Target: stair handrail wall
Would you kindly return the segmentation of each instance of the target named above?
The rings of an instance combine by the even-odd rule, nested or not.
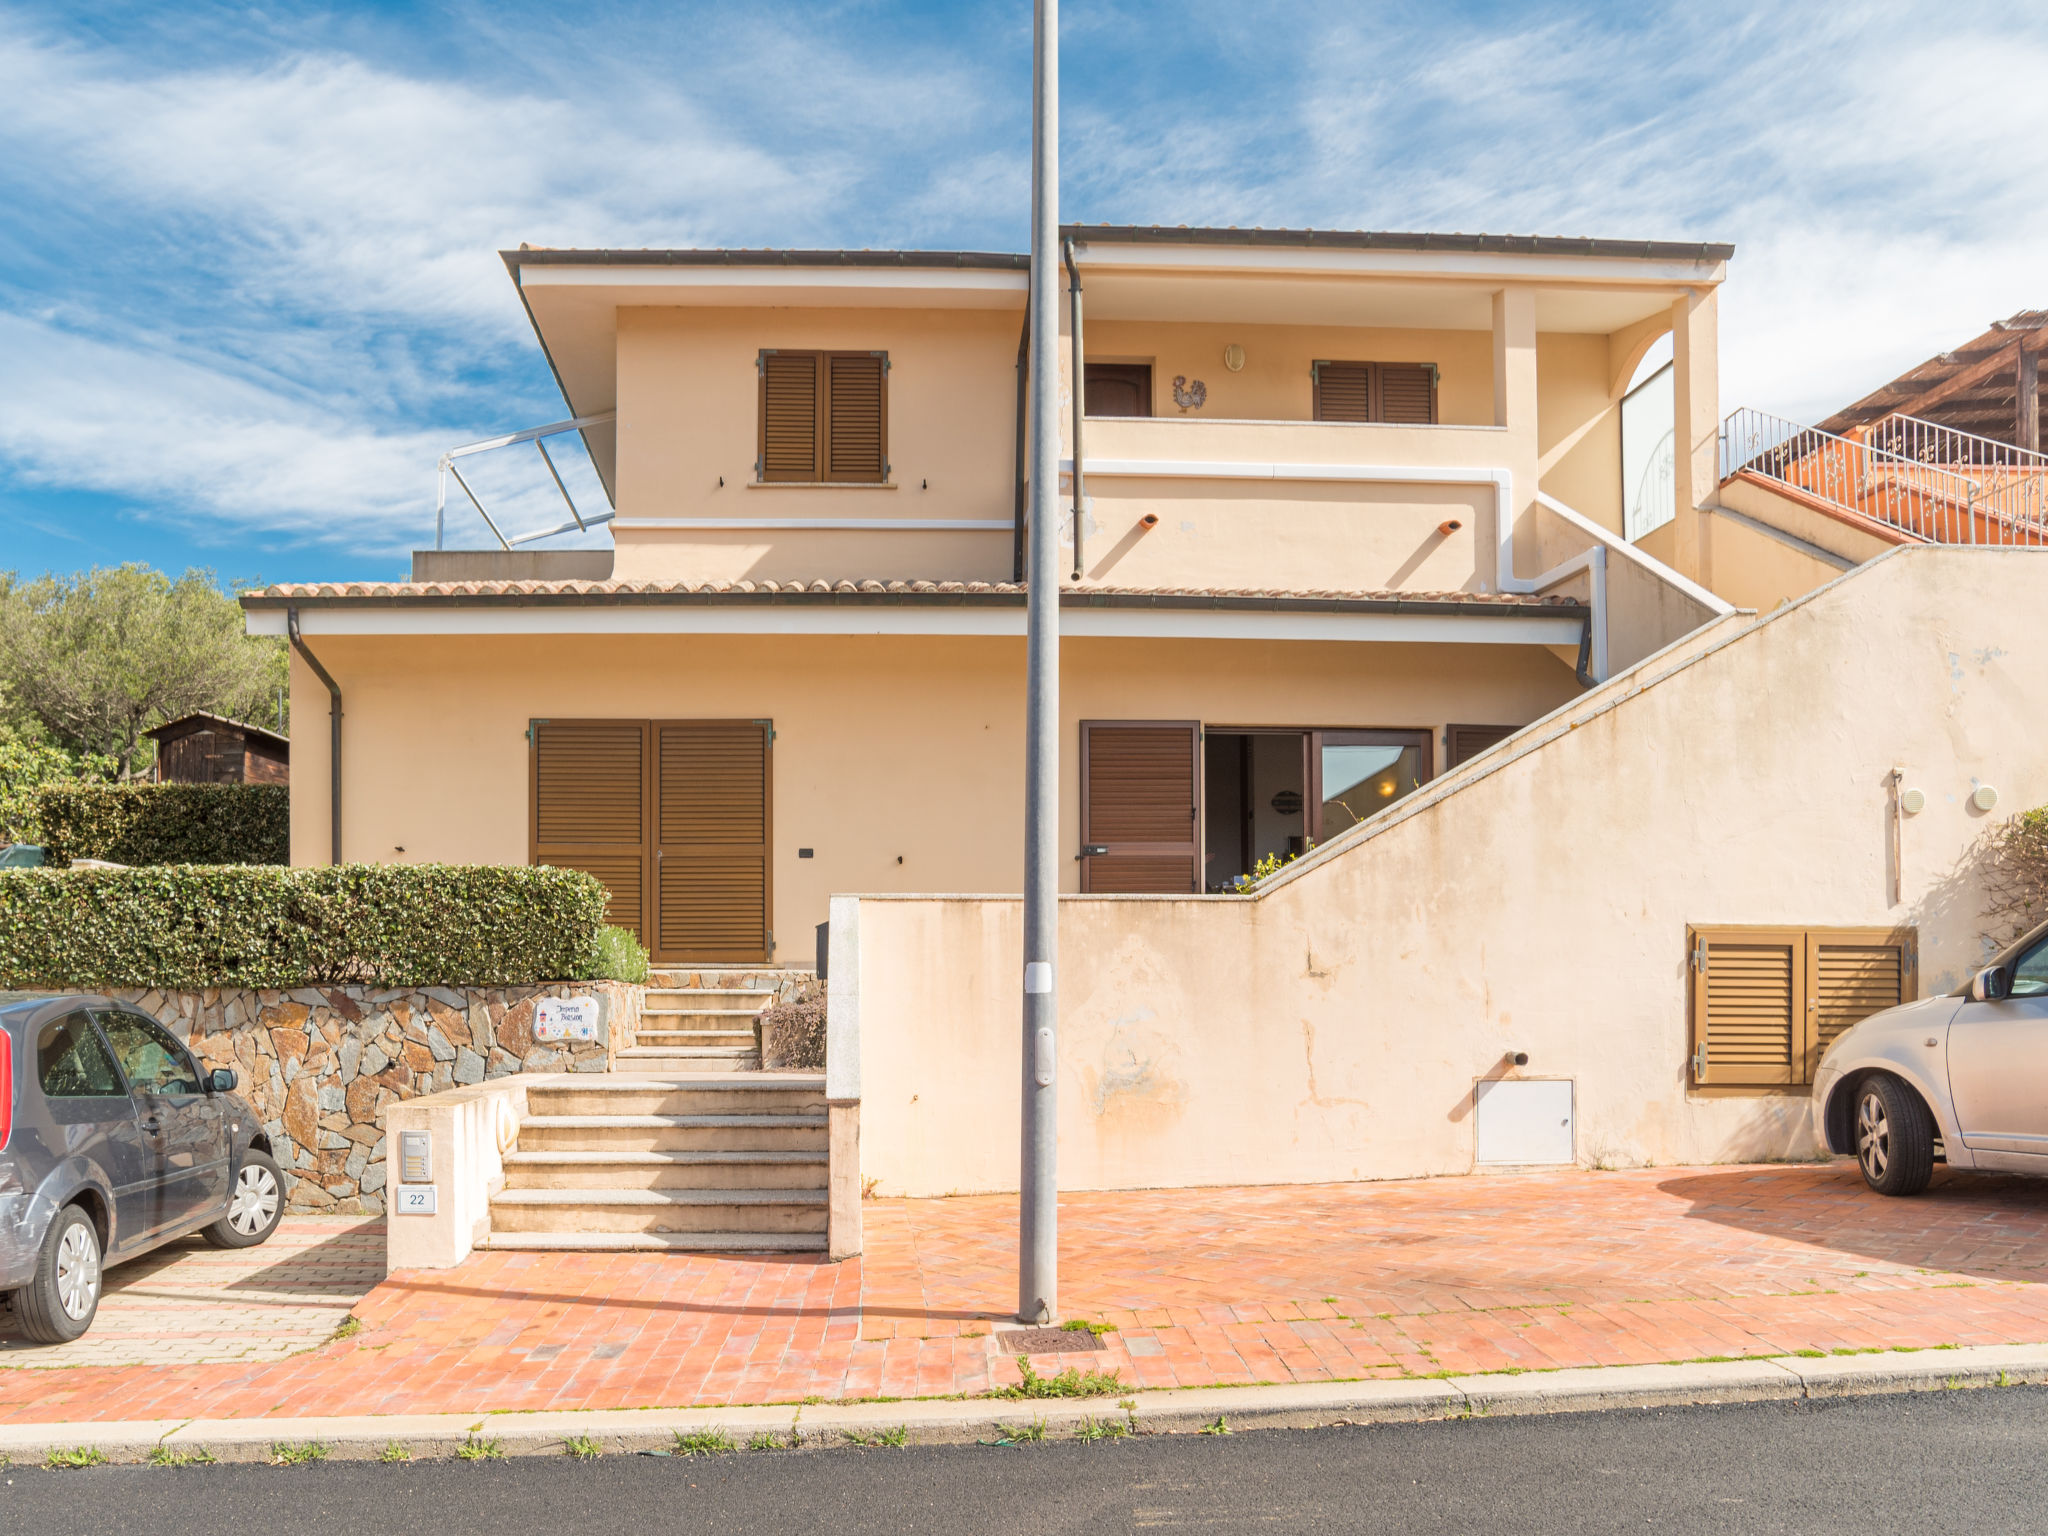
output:
[[[1971,545],[2048,546],[2048,521],[2042,501],[2048,458],[1909,418],[1889,417],[1859,437],[1836,434],[1747,407],[1731,412],[1721,424],[1719,475],[1722,480],[1743,472],[1773,480],[1929,542]],[[1988,455],[1991,447],[2042,461],[2042,466]],[[1891,444],[1922,449],[1931,457],[1924,459],[1893,450]]]

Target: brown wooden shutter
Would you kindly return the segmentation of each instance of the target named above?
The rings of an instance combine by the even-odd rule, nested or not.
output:
[[[1797,1082],[1803,1059],[1801,1031],[1804,1012],[1804,937],[1800,930],[1731,928],[1696,932],[1692,962],[1695,1028],[1694,1080],[1704,1085],[1776,1085]]]
[[[1447,727],[1447,751],[1448,767],[1454,768],[1513,734],[1520,727],[1453,724]]]
[[[818,406],[821,356],[814,352],[766,351],[761,354],[760,457],[762,480],[772,482],[800,482],[820,480],[822,472]]]
[[[1368,422],[1373,420],[1371,364],[1359,362],[1319,361],[1314,366],[1314,419],[1319,421]]]
[[[655,957],[661,960],[763,962],[770,958],[771,727],[760,721],[678,721],[653,724],[659,766],[655,823],[658,914]]]
[[[1200,728],[1197,722],[1082,722],[1082,889],[1091,892],[1195,893],[1200,890],[1199,788]]]
[[[645,801],[646,728],[642,722],[603,720],[533,721],[532,726],[530,863],[582,870],[598,878],[610,891],[609,922],[632,930],[647,943]]]
[[[1873,1014],[1917,996],[1916,945],[1909,933],[1883,930],[1814,930],[1807,934],[1808,1004],[1810,1024],[1805,1079],[1809,1082],[1822,1054],[1846,1028]]]
[[[886,477],[886,402],[884,357],[870,354],[829,354],[827,463],[826,480],[881,483]]]
[[[1914,929],[1768,927],[1692,929],[1693,1081],[1703,1085],[1775,1086],[1809,1084],[1823,1052],[1852,1023],[1917,996],[1917,937]]]
[[[1391,424],[1433,424],[1436,420],[1436,370],[1429,364],[1399,364],[1383,363],[1376,365],[1379,400],[1374,419]]]

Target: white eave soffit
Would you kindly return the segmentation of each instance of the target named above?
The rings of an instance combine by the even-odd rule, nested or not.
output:
[[[1546,284],[1563,283],[1623,286],[1712,286],[1726,279],[1726,261],[1549,253],[1417,251],[1323,247],[1268,247],[1222,246],[1193,242],[1185,246],[1076,239],[1076,260],[1085,267],[1181,272],[1375,276]]]

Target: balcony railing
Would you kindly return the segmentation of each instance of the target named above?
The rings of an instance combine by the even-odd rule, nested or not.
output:
[[[1746,407],[1731,413],[1721,425],[1719,470],[1722,480],[1740,472],[1758,475],[1932,543],[2048,547],[2048,457],[1908,417],[1891,416],[1857,437],[1833,434]]]
[[[444,548],[448,478],[452,476],[505,550],[573,531],[585,531],[613,520],[615,513],[609,509],[600,514],[584,514],[578,507],[543,439],[616,420],[616,411],[604,411],[453,448],[445,453],[438,462],[439,481],[435,519],[435,550]],[[570,513],[571,521],[540,530],[507,536],[454,460],[512,446],[532,441]]]

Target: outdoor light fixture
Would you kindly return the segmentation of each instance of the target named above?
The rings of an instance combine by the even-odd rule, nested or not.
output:
[[[1970,798],[1971,803],[1976,809],[1987,812],[1993,809],[1998,802],[1999,794],[1995,787],[1988,785],[1980,785],[1975,789]]]
[[[1925,793],[1917,788],[1909,788],[1902,791],[1900,798],[1900,807],[1905,814],[1916,815],[1925,808]]]
[[[1246,361],[1245,349],[1239,344],[1231,343],[1224,349],[1223,360],[1227,369],[1232,372],[1238,372],[1244,368]]]

